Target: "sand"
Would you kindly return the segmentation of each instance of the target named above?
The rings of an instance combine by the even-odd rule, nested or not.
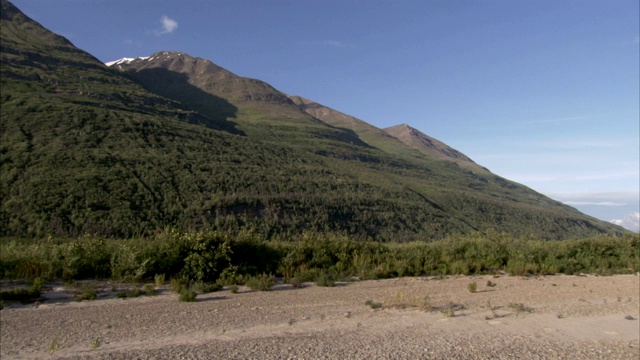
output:
[[[638,359],[640,355],[640,275],[609,276],[474,276],[407,278],[339,283],[330,288],[307,283],[302,289],[281,283],[268,292],[253,291],[243,286],[234,294],[228,289],[198,296],[195,303],[179,302],[177,295],[164,288],[159,290],[159,295],[127,299],[114,298],[113,284],[102,283],[97,300],[73,302],[69,287],[54,283],[39,304],[6,304],[0,315],[0,358],[5,359],[65,358],[73,359],[440,359]],[[477,292],[471,294],[467,285],[477,283]],[[486,286],[489,280],[496,286]]]

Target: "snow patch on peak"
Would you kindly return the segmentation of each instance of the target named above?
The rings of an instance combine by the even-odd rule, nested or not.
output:
[[[117,60],[105,63],[106,66],[110,67],[116,65],[124,64],[128,64],[132,62],[133,61],[140,59],[140,60],[144,60],[148,59],[148,57],[144,57],[128,58],[125,57]]]

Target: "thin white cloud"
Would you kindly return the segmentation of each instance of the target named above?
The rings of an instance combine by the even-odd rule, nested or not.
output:
[[[553,182],[559,183],[604,180],[634,179],[638,177],[638,172],[634,171],[623,171],[619,172],[604,173],[592,174],[584,174],[580,175],[574,174],[553,174],[549,175],[537,174],[517,174],[511,177],[514,180],[520,182],[544,182],[542,183]]]
[[[341,41],[335,40],[319,40],[317,41],[306,41],[301,43],[302,45],[319,46],[331,47],[340,48],[344,48],[353,47],[353,45],[348,44]]]
[[[621,226],[629,230],[636,232],[640,232],[640,212],[636,211],[626,216],[622,219],[616,220],[612,220],[610,222]]]
[[[343,47],[345,46],[342,42],[333,40],[324,40],[326,41],[322,41],[321,44],[324,45],[336,47]]]
[[[638,192],[616,191],[618,192],[588,192],[566,193],[547,193],[546,195],[552,198],[562,201],[603,201],[626,202],[633,200],[637,201],[640,197],[640,193]]]
[[[581,116],[574,116],[572,117],[562,117],[556,118],[540,119],[528,121],[524,121],[523,124],[531,124],[550,123],[556,123],[573,122],[586,119],[589,117]]]
[[[160,20],[161,24],[161,30],[159,30],[155,31],[156,35],[161,35],[173,33],[178,27],[178,23],[176,20],[172,19],[165,15],[163,15]]]
[[[585,206],[589,205],[594,206],[605,206],[609,207],[622,206],[628,205],[626,203],[622,203],[606,201],[601,202],[589,201],[563,201],[563,203],[568,205],[575,206]]]

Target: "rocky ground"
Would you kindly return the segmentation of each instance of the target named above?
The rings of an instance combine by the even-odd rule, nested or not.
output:
[[[98,283],[98,299],[90,301],[72,302],[74,287],[51,283],[43,301],[27,305],[5,303],[0,315],[0,358],[5,359],[21,358],[172,359],[369,359],[638,359],[640,355],[640,291],[639,274],[602,277],[598,276],[538,276],[532,277],[476,276],[408,278],[342,283],[330,288],[309,284],[299,289],[283,284],[268,292],[257,292],[241,286],[237,294],[228,289],[198,296],[195,303],[179,302],[177,295],[166,288],[160,289],[158,295],[124,299],[114,298],[115,291],[125,286],[121,284]],[[469,283],[477,283],[476,293],[469,291]]]

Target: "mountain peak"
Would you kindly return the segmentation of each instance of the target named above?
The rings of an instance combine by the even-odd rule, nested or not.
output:
[[[479,166],[467,156],[459,151],[452,148],[442,142],[427,135],[405,123],[383,129],[387,133],[408,145],[427,155],[435,155],[444,159],[453,161],[461,165],[471,165],[475,167]]]
[[[134,61],[139,60],[144,60],[148,58],[149,57],[139,57],[131,58],[125,57],[120,59],[108,62],[105,63],[105,65],[109,67],[117,65],[126,64],[128,64]]]
[[[181,52],[169,51],[161,51],[145,57],[133,57],[135,58],[124,57],[120,59],[104,63],[105,65],[110,67],[115,66],[126,65],[139,61],[154,62],[170,60],[177,59],[185,59],[198,60],[211,63],[206,60],[198,58],[194,58],[185,53]]]

